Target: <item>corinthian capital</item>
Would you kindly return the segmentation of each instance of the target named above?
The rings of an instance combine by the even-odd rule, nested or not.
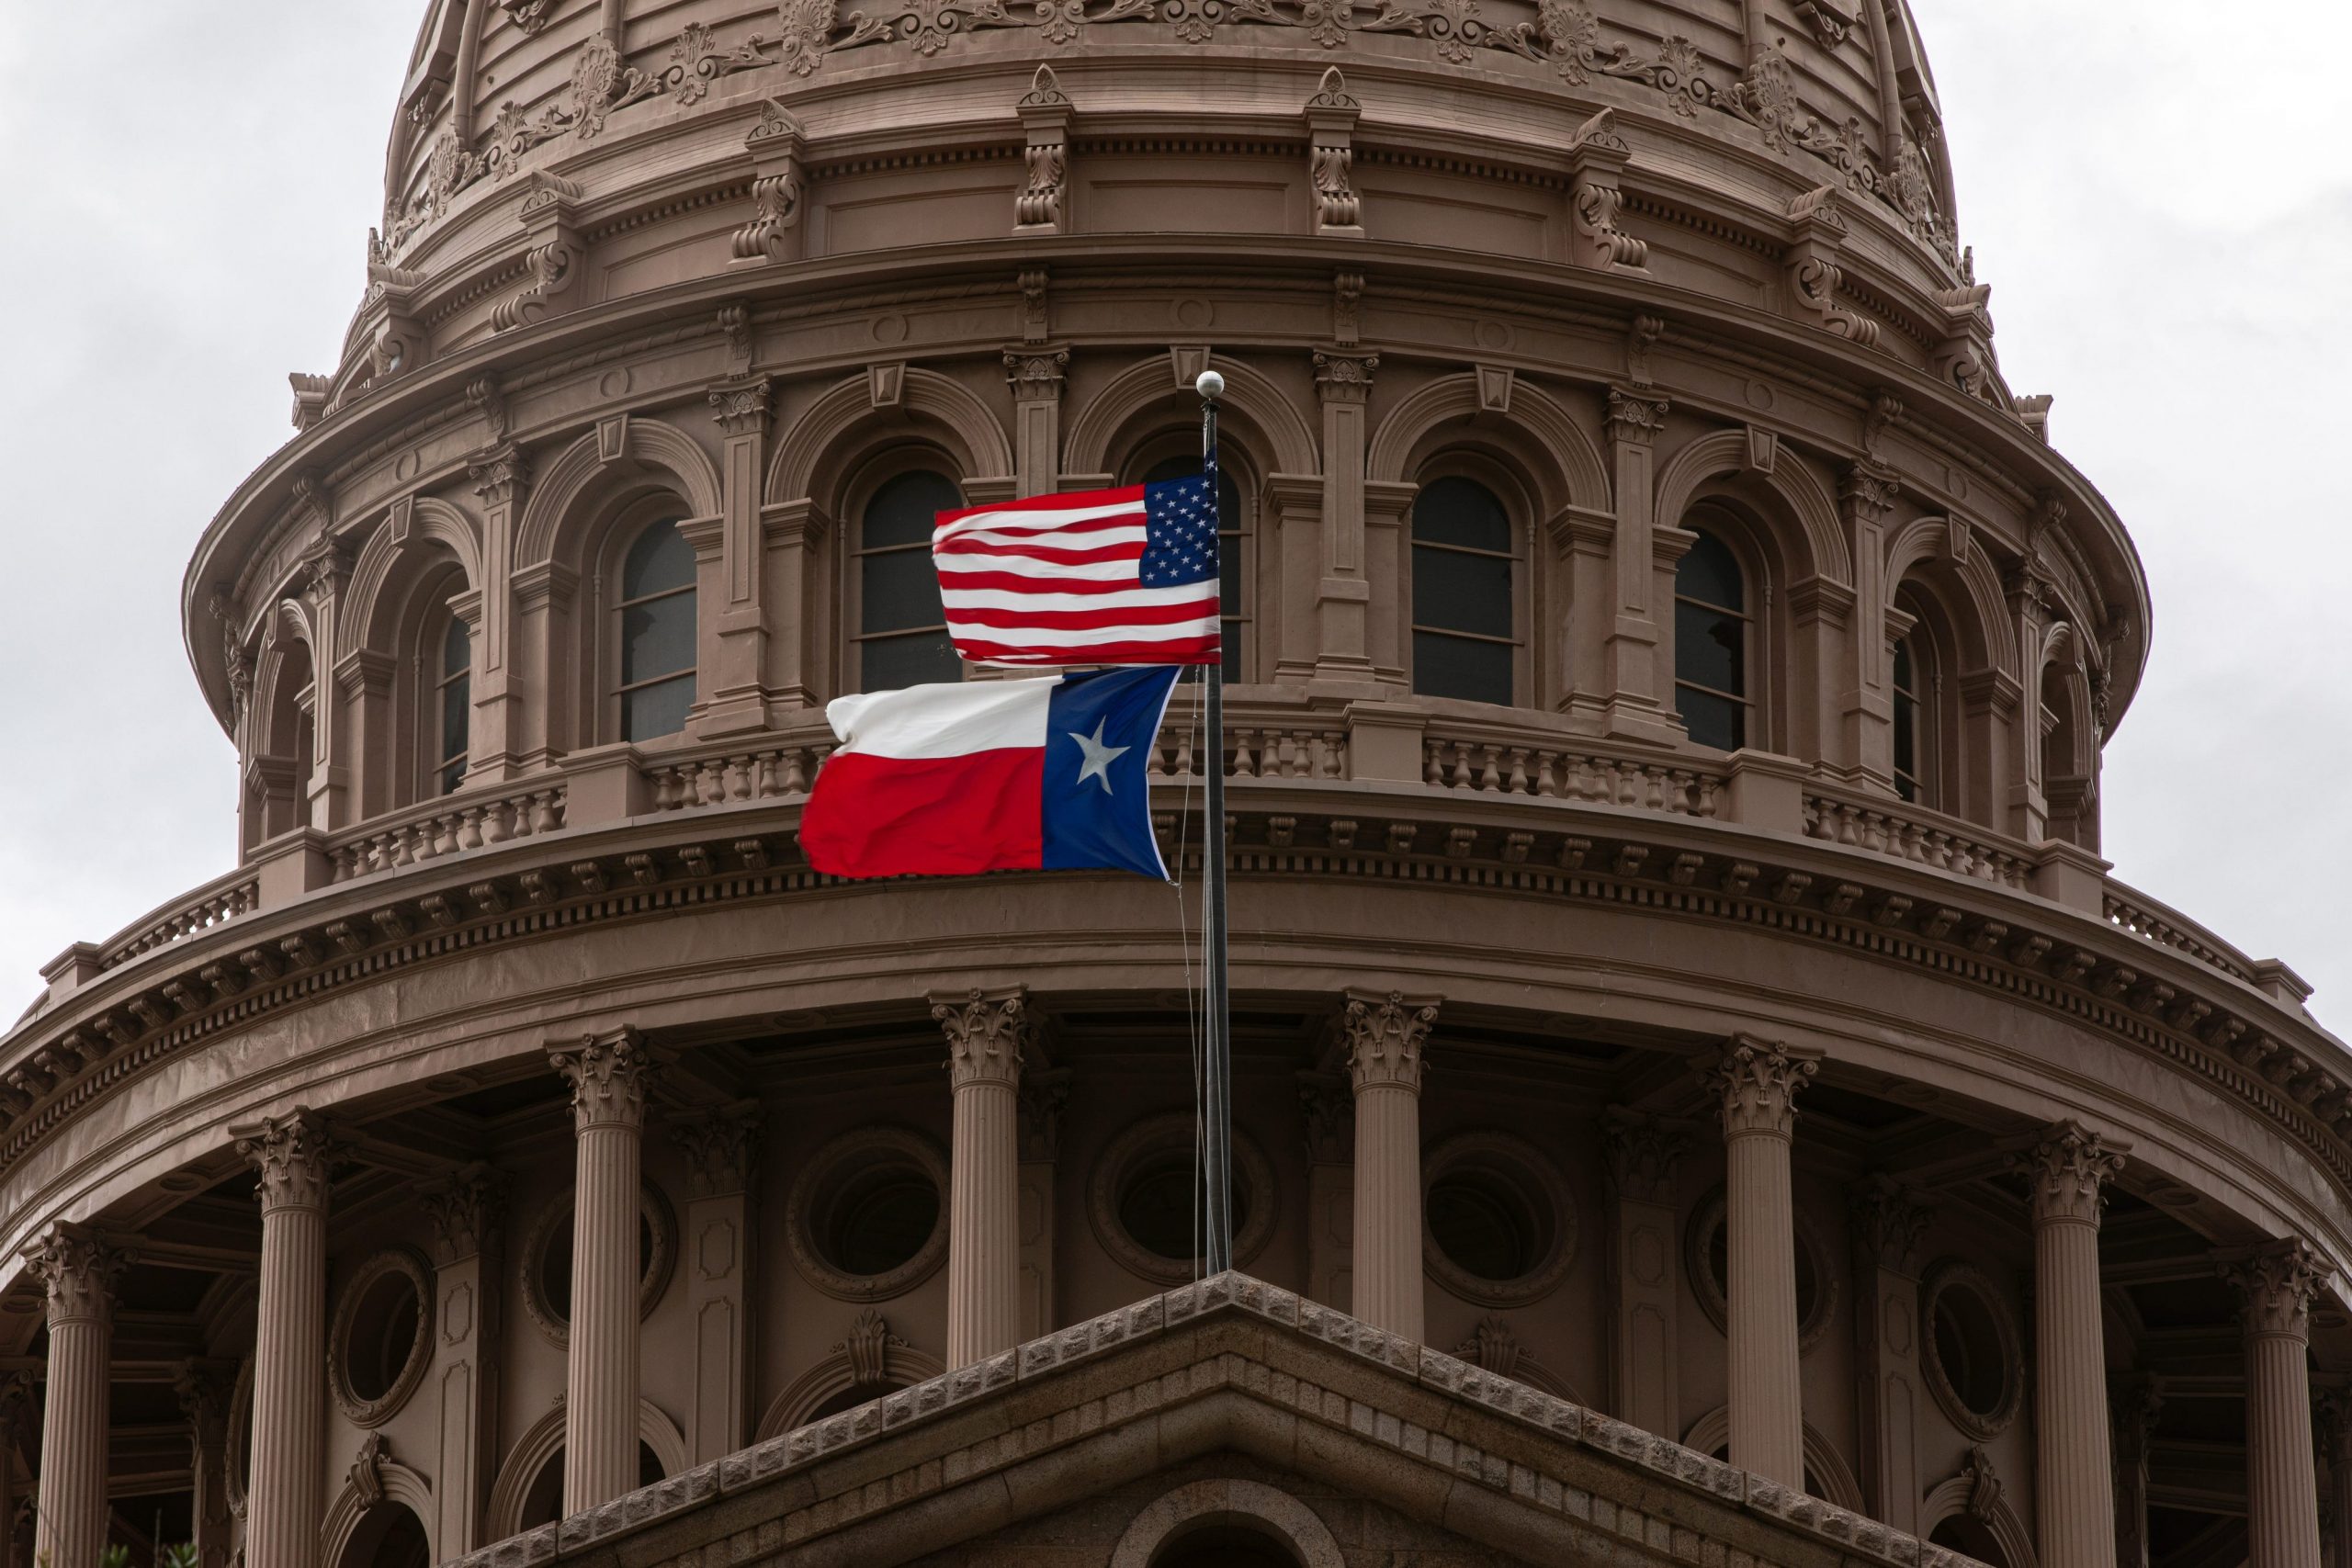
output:
[[[1350,990],[1340,1023],[1353,1089],[1359,1094],[1372,1087],[1396,1087],[1417,1094],[1420,1087],[1425,1046],[1437,1017],[1442,998],[1408,998],[1395,991],[1382,993]]]
[[[2239,1290],[2244,1324],[2248,1336],[2308,1337],[2309,1308],[2327,1273],[2326,1266],[2318,1253],[2298,1237],[2265,1247],[2245,1258],[2222,1264],[2222,1274]]]
[[[944,1031],[949,1052],[951,1077],[954,1088],[990,1082],[1018,1087],[1025,1050],[1036,1041],[1037,1019],[1028,1007],[1025,986],[993,991],[974,987],[961,995],[933,994],[932,1014]]]
[[[624,1028],[608,1033],[583,1037],[576,1045],[548,1047],[550,1064],[572,1089],[576,1132],[601,1127],[642,1128],[646,1095],[658,1067],[657,1055],[634,1028]]]
[[[2097,1224],[2103,1208],[2103,1186],[2122,1170],[2124,1151],[2076,1122],[2065,1122],[2051,1127],[2041,1143],[2016,1163],[2031,1179],[2033,1219],[2038,1224],[2058,1221]]]
[[[434,1224],[443,1263],[454,1262],[481,1253],[492,1244],[503,1206],[505,1182],[497,1171],[486,1164],[476,1161],[426,1188],[419,1196]]]
[[[1724,1051],[1709,1061],[1703,1068],[1708,1086],[1719,1094],[1725,1137],[1764,1133],[1786,1138],[1792,1134],[1795,1116],[1794,1101],[1799,1091],[1818,1069],[1817,1060],[1810,1054],[1792,1051],[1783,1044],[1739,1034]]]
[[[288,1208],[323,1208],[327,1202],[329,1162],[336,1150],[321,1116],[299,1106],[292,1113],[231,1129],[237,1138],[236,1148],[259,1173],[259,1199],[264,1213]]]
[[[1853,1195],[1850,1212],[1853,1235],[1864,1252],[1883,1268],[1905,1275],[1914,1274],[1920,1242],[1933,1214],[1933,1205],[1917,1190],[1884,1175],[1870,1177]]]
[[[673,1138],[686,1152],[692,1195],[698,1198],[728,1195],[748,1191],[759,1141],[760,1116],[756,1104],[745,1102],[724,1106],[680,1121],[673,1127]]]
[[[1681,1159],[1690,1142],[1685,1125],[1621,1107],[1611,1107],[1604,1114],[1602,1130],[1606,1175],[1611,1191],[1621,1198],[1642,1202],[1671,1204],[1675,1200]]]
[[[81,1320],[109,1321],[112,1315],[114,1285],[124,1269],[135,1259],[135,1251],[117,1245],[89,1226],[61,1221],[50,1226],[26,1251],[28,1272],[46,1286],[48,1323],[52,1326]]]

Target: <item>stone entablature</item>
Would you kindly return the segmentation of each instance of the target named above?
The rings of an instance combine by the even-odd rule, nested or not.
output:
[[[1826,1560],[1906,1568],[1958,1568],[1969,1559],[1601,1415],[1381,1330],[1242,1274],[1226,1273],[1145,1300],[782,1436],[465,1557],[459,1568],[533,1568],[551,1562],[686,1568],[769,1559],[794,1549],[824,1548],[830,1561],[903,1561],[968,1537],[974,1516],[1003,1523],[1002,1478],[1019,1469],[1019,1517],[1088,1496],[1142,1465],[1159,1471],[1202,1454],[1226,1450],[1398,1506],[1491,1548],[1556,1562],[1560,1551],[1619,1562],[1805,1564]]]
[[[1236,783],[1231,861],[1238,885],[1422,887],[1691,920],[1729,934],[1756,931],[1922,976],[1997,1010],[2031,1008],[2162,1064],[2300,1149],[2316,1186],[2243,1172],[2212,1188],[2188,1166],[2170,1172],[2226,1211],[2262,1192],[2258,1213],[2300,1215],[2299,1226],[2352,1260],[2352,1234],[2339,1237],[2321,1194],[2352,1192],[2352,1105],[2336,1042],[2309,1020],[2294,989],[2267,991],[2185,951],[2159,946],[2106,915],[2110,886],[2066,854],[2036,866],[2032,891],[1803,834],[1799,791],[1778,758],[1735,758],[1715,816],[1375,781],[1263,777]],[[725,799],[702,807],[648,812],[650,780],[638,774],[637,794],[604,792],[594,812],[559,832],[470,849],[331,885],[316,844],[288,847],[313,866],[313,891],[285,882],[283,898],[62,989],[0,1049],[0,1080],[13,1095],[0,1135],[0,1168],[29,1198],[62,1146],[111,1143],[123,1178],[138,1168],[141,1132],[119,1121],[156,1071],[216,1041],[262,1033],[320,1000],[402,985],[418,967],[649,918],[785,901],[813,907],[848,891],[808,871],[792,839],[801,797]],[[11,1230],[39,1224],[45,1202],[20,1207]],[[337,1050],[322,1044],[312,1070],[324,1069]]]

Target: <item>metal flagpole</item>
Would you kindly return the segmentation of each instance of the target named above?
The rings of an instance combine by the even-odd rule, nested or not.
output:
[[[1222,655],[1206,667],[1206,781],[1204,835],[1206,971],[1204,1151],[1207,1270],[1214,1275],[1232,1269],[1230,1052],[1227,977],[1227,930]],[[1203,402],[1203,462],[1212,504],[1222,532],[1216,451],[1217,400],[1225,389],[1222,376],[1205,369],[1195,381]]]

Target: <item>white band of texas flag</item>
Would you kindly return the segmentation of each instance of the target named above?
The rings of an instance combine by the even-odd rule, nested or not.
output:
[[[1164,666],[1014,681],[930,684],[834,699],[825,711],[841,744],[825,761],[803,814],[800,841],[814,869],[832,875],[966,874],[996,870],[1110,868],[1168,878],[1149,819],[1148,764],[1179,669]]]
[[[1211,664],[1221,659],[1217,502],[1212,479],[1202,475],[1108,490],[1031,498],[936,513],[933,550],[948,631],[959,655],[969,661],[1004,665]]]

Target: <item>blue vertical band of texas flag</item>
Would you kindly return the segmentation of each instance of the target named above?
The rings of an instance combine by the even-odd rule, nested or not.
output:
[[[814,869],[833,875],[964,874],[1014,869],[1119,869],[1168,880],[1150,822],[1148,763],[1180,668],[1168,665],[1012,681],[932,684],[834,699],[826,714],[842,743],[824,763],[804,812],[799,840]]]

